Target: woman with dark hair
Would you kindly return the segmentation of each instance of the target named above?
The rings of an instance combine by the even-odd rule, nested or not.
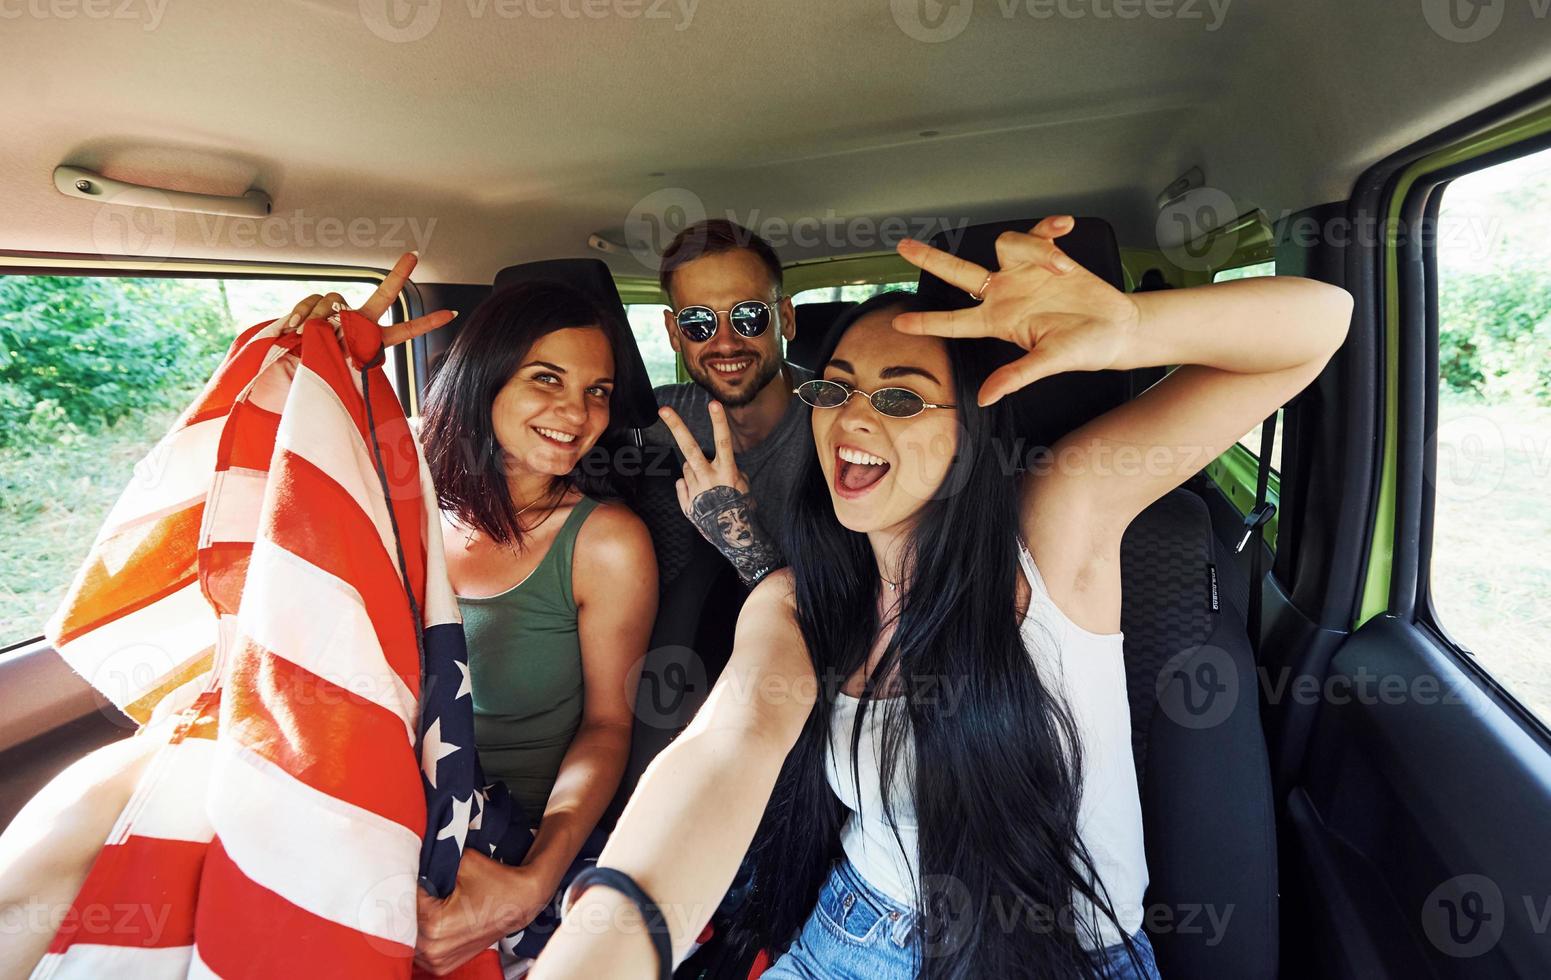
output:
[[[1342,290],[1309,280],[1270,278],[1127,296],[1075,264],[1055,243],[1074,223],[1063,215],[997,241],[998,273],[913,241],[900,244],[901,255],[981,301],[965,311],[926,312],[916,300],[886,294],[856,309],[828,338],[818,378],[803,385],[817,450],[801,484],[787,549],[791,565],[760,583],[742,609],[732,659],[693,724],[647,771],[594,871],[573,885],[567,922],[536,965],[534,977],[652,977],[700,931],[749,849],[755,872],[733,936],[744,948],[784,952],[764,977],[1157,977],[1141,923],[1147,875],[1121,652],[1119,545],[1128,523],[1313,380],[1343,340],[1352,302]],[[1182,365],[1145,393],[1060,439],[1048,465],[1013,474],[1004,463],[1013,424],[1003,396],[1056,372]],[[1001,364],[986,337],[1018,343],[1026,356]],[[686,466],[705,465],[685,433]],[[1148,465],[1116,465],[1127,454]]]
[[[443,541],[449,578],[459,600],[467,644],[478,756],[486,781],[504,783],[535,836],[521,865],[507,867],[471,850],[463,853],[455,891],[443,901],[422,894],[416,963],[440,974],[454,968],[502,938],[506,953],[518,958],[536,955],[550,932],[534,923],[581,860],[596,858],[605,836],[595,827],[621,780],[629,752],[635,682],[655,617],[657,594],[655,556],[644,523],[624,504],[607,501],[606,468],[588,457],[607,431],[631,364],[625,326],[584,292],[556,282],[529,282],[495,292],[478,307],[451,344],[428,390],[419,433],[443,514]],[[297,307],[300,317],[321,316],[340,299],[312,296]]]

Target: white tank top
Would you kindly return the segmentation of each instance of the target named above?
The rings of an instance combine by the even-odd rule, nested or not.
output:
[[[1134,934],[1144,919],[1143,897],[1148,882],[1138,787],[1132,752],[1129,709],[1122,651],[1123,633],[1097,634],[1079,627],[1053,603],[1029,552],[1020,544],[1020,559],[1033,593],[1021,633],[1044,685],[1062,695],[1075,723],[1082,744],[1084,775],[1079,807],[1079,834],[1086,846],[1126,935]],[[918,833],[913,802],[913,747],[907,739],[895,768],[895,784],[891,797],[899,836],[898,840],[882,811],[880,788],[881,705],[870,706],[859,742],[857,759],[861,793],[853,783],[849,749],[858,701],[841,692],[834,707],[826,767],[829,786],[850,811],[842,830],[842,846],[847,857],[866,881],[903,905],[914,907]],[[1101,946],[1122,941],[1113,924],[1079,896],[1073,895],[1073,912],[1096,925]],[[946,688],[939,692],[944,708],[956,693]]]

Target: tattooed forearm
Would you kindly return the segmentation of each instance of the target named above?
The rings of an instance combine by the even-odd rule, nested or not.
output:
[[[759,582],[765,575],[784,564],[778,549],[769,534],[759,524],[754,513],[754,502],[751,496],[732,487],[723,485],[713,487],[698,494],[692,502],[690,518],[705,539],[718,549],[732,564],[745,585],[751,587]]]

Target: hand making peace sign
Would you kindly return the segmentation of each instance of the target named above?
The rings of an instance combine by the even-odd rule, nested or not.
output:
[[[393,306],[418,261],[417,255],[411,252],[403,254],[369,299],[356,312],[375,323]],[[452,321],[458,315],[455,311],[438,310],[410,320],[384,326],[382,339],[384,347],[392,346],[436,329]],[[285,322],[288,328],[294,328],[311,319],[328,317],[347,306],[341,294],[332,292],[324,295],[312,294],[297,304]]]
[[[994,337],[1016,343],[1029,353],[990,374],[979,392],[978,401],[985,406],[1042,378],[1070,371],[1117,369],[1138,328],[1141,313],[1133,299],[1073,261],[1054,242],[1076,225],[1072,216],[1047,216],[1028,233],[1004,232],[995,243],[999,270],[993,273],[976,264],[914,240],[901,241],[897,249],[907,261],[980,299],[976,306],[954,311],[901,314],[893,322],[901,332],[953,338]]]
[[[703,492],[719,486],[729,487],[741,494],[749,493],[748,482],[737,466],[724,407],[713,398],[708,407],[713,434],[714,459],[707,459],[691,432],[673,409],[664,406],[658,411],[684,457],[683,475],[675,485],[680,506],[685,516],[693,518],[693,503]]]

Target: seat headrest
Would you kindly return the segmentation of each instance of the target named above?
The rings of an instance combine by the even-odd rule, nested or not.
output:
[[[1014,413],[1018,434],[1027,440],[1029,448],[1052,445],[1066,434],[1128,400],[1132,393],[1132,380],[1126,371],[1071,372],[1043,379],[1009,397]],[[1109,223],[1099,218],[1077,217],[1072,231],[1058,239],[1059,247],[1075,261],[1116,288],[1124,290],[1124,274],[1116,238]],[[997,237],[1007,231],[1027,232],[1039,222],[1038,217],[980,224],[956,231],[939,232],[928,243],[995,272],[999,267],[994,249]],[[925,271],[919,276],[918,293],[947,309],[964,308],[975,304],[966,292]],[[1008,343],[1008,361],[1023,355],[1023,351]]]
[[[809,370],[818,370],[813,362],[824,342],[829,329],[843,312],[856,304],[849,301],[832,301],[795,305],[796,333],[786,348],[786,360]]]
[[[631,390],[623,393],[620,403],[625,417],[611,420],[611,426],[642,430],[657,421],[657,404],[645,365],[634,337],[622,302],[607,265],[600,260],[591,258],[566,258],[538,261],[510,266],[497,273],[493,284],[496,291],[526,282],[539,281],[558,282],[589,294],[607,311],[617,317],[626,341],[624,356],[634,359]]]

